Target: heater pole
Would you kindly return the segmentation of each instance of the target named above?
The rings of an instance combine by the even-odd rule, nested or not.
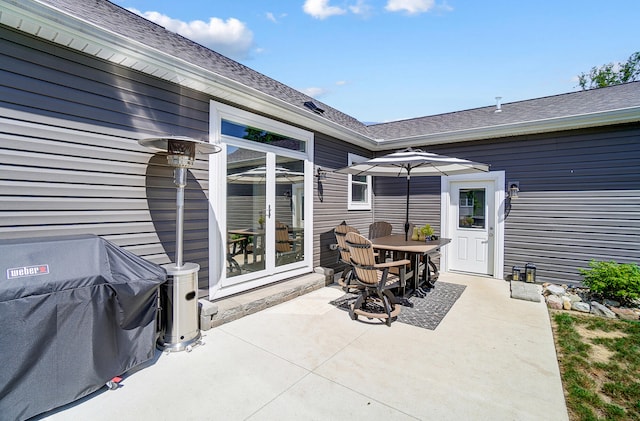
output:
[[[176,243],[175,260],[176,268],[181,268],[183,265],[183,235],[184,213],[184,189],[186,185],[186,168],[174,168],[174,182],[177,187],[176,202]]]

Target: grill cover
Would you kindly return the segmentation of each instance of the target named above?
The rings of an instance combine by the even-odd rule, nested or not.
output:
[[[167,280],[165,270],[97,236],[83,235],[9,240],[0,240],[0,348],[2,356],[0,366],[0,419],[22,420],[76,400],[97,390],[113,378],[154,357],[155,348],[158,287]]]

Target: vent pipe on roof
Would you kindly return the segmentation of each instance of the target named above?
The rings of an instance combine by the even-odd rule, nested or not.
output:
[[[494,112],[497,113],[498,113],[502,112],[501,103],[502,97],[498,96],[496,98],[495,96],[496,102],[496,108]]]

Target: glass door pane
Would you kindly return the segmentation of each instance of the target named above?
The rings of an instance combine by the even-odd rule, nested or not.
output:
[[[290,157],[276,156],[275,177],[276,188],[275,199],[275,246],[276,256],[275,265],[280,266],[304,260],[304,161]]]
[[[459,228],[485,229],[485,189],[459,189]]]
[[[266,195],[267,170],[266,153],[237,147],[227,146],[227,204],[226,208],[227,232],[227,278],[266,269],[265,229],[266,225],[267,193]]]

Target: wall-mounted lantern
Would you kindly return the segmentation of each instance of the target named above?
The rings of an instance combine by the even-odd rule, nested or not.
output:
[[[323,168],[318,167],[316,171],[315,177],[319,179],[317,180],[325,180],[327,177],[327,171],[322,169]]]
[[[535,265],[531,263],[527,263],[525,266],[525,281],[531,283],[535,283],[536,281],[536,267]]]
[[[518,194],[520,190],[519,189],[519,182],[517,181],[510,181],[508,184],[508,189],[507,194],[510,199],[516,199],[519,197]]]

